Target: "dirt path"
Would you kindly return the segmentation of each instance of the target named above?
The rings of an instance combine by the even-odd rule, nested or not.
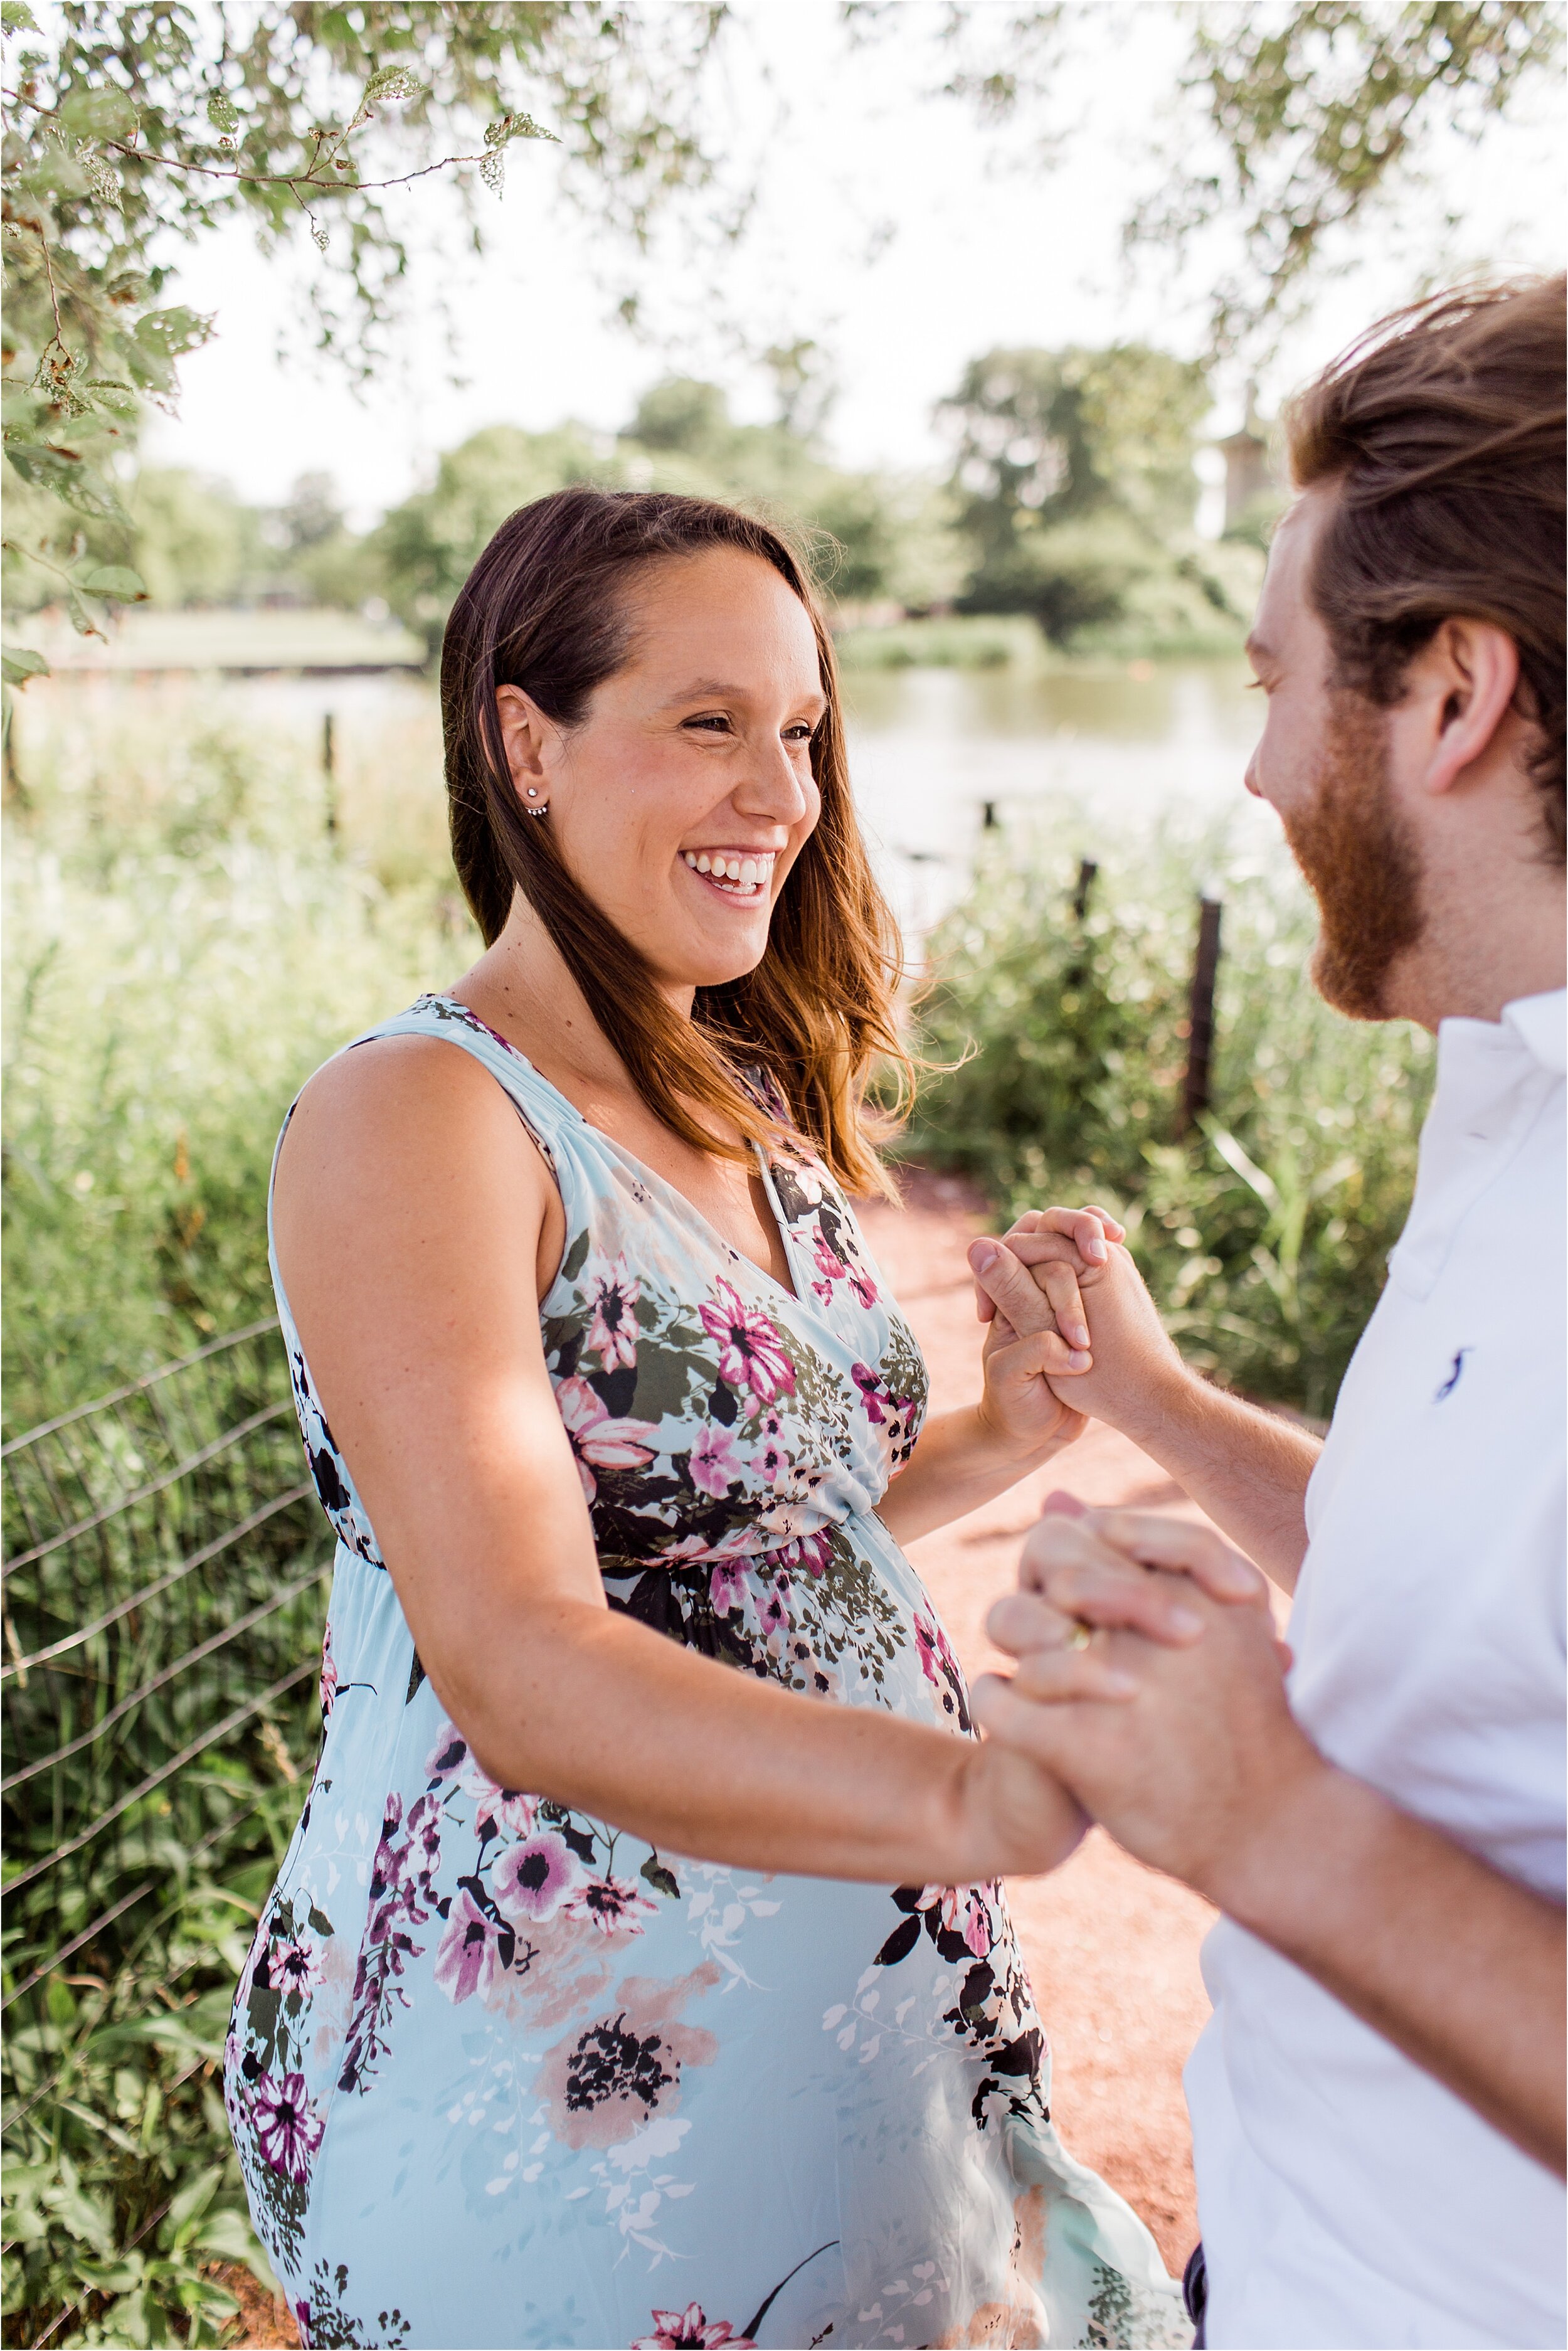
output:
[[[1198,1897],[1128,1859],[1096,1831],[1065,1866],[1048,1879],[1015,1882],[1009,1892],[1053,2056],[1053,2113],[1068,2147],[1125,2195],[1153,2230],[1171,2271],[1178,2275],[1197,2234],[1181,2066],[1208,2012],[1197,1952],[1214,1914]],[[982,1629],[991,1601],[1013,1584],[1020,1538],[1052,1486],[1064,1486],[1092,1503],[1132,1502],[1200,1516],[1152,1461],[1115,1433],[1092,1425],[1069,1455],[987,1508],[915,1544],[911,1550],[970,1676],[998,1661]],[[964,1249],[975,1231],[985,1228],[964,1186],[921,1176],[909,1184],[903,1211],[874,1207],[862,1212],[869,1243],[926,1353],[936,1408],[970,1402],[980,1394],[979,1341]]]

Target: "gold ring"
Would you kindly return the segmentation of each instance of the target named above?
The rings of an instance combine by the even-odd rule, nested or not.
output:
[[[1065,1646],[1071,1649],[1082,1650],[1089,1646],[1092,1638],[1092,1628],[1085,1622],[1079,1620],[1074,1623],[1072,1631],[1068,1635]]]

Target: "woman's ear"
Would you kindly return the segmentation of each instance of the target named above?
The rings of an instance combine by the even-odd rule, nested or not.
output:
[[[506,684],[496,689],[497,713],[511,779],[519,795],[532,810],[548,799],[554,756],[559,742],[559,730],[520,687]]]

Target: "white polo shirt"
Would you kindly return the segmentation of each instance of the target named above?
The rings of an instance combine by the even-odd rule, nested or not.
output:
[[[1306,1501],[1310,1542],[1291,1616],[1291,1705],[1325,1755],[1508,1874],[1560,1901],[1564,1890],[1564,994],[1511,1003],[1499,1023],[1447,1020],[1439,1031],[1437,1091],[1422,1136],[1416,1197],[1382,1297],[1351,1364]],[[1207,2341],[1236,2351],[1563,2346],[1565,2211],[1562,2185],[1298,1969],[1232,1922],[1222,1919],[1205,1944],[1204,1970],[1215,2011],[1186,2069],[1210,2293]]]

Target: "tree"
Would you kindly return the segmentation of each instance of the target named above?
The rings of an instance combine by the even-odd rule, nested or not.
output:
[[[1241,351],[1255,364],[1269,356],[1283,323],[1334,260],[1338,231],[1373,220],[1417,177],[1437,137],[1447,131],[1474,140],[1490,120],[1513,115],[1532,92],[1547,91],[1563,47],[1561,0],[1183,0],[1188,43],[1173,133],[1157,189],[1132,206],[1124,229],[1128,248],[1186,258],[1202,231],[1228,234],[1232,256],[1218,267],[1208,287],[1208,346],[1216,357]],[[1053,165],[1070,146],[1077,127],[1063,101],[1068,66],[1092,24],[1096,38],[1134,37],[1139,0],[1060,0],[1021,8],[950,0],[937,20],[938,91],[972,107],[993,130],[1011,125],[1026,132],[1039,162]],[[844,14],[858,38],[908,37],[907,12],[883,0],[846,0]]]
[[[180,359],[206,337],[211,322],[161,299],[170,274],[160,233],[198,235],[226,217],[245,216],[269,251],[308,235],[324,256],[315,285],[320,342],[362,371],[375,362],[408,260],[382,199],[389,187],[446,171],[471,205],[476,184],[500,193],[507,150],[519,140],[551,139],[567,151],[566,191],[635,240],[664,197],[703,181],[710,162],[698,133],[701,62],[727,13],[722,4],[650,11],[570,0],[360,0],[352,9],[302,0],[215,0],[199,11],[172,0],[59,0],[41,31],[24,0],[2,0],[7,63],[4,159],[5,449],[12,485],[26,485],[5,543],[7,568],[42,569],[83,631],[98,627],[98,598],[142,592],[131,564],[89,550],[85,525],[131,535],[112,461],[133,439],[143,404],[172,396]],[[43,666],[37,656],[7,656],[7,681]]]
[[[1502,117],[1558,63],[1563,40],[1562,7],[1534,0],[1299,0],[1291,6],[1206,9],[1198,14],[1186,89],[1207,135],[1200,162],[1181,163],[1159,193],[1135,211],[1128,225],[1129,242],[1186,252],[1197,233],[1223,217],[1234,223],[1239,256],[1213,285],[1209,334],[1217,353],[1266,343],[1327,259],[1333,232],[1375,214],[1416,167],[1431,134],[1443,125],[1473,141],[1490,118]]]
[[[424,637],[433,659],[437,653],[448,611],[476,558],[500,522],[519,506],[575,482],[595,480],[612,486],[624,478],[613,455],[581,428],[569,423],[549,433],[532,434],[504,424],[484,429],[440,458],[434,485],[392,509],[370,537],[366,550],[384,583],[383,593],[399,618]]]
[[[957,437],[952,486],[974,560],[961,601],[972,611],[1030,611],[1054,642],[1118,621],[1136,583],[1176,568],[1214,609],[1228,613],[1229,600],[1195,552],[1192,529],[1197,486],[1192,465],[1198,430],[1210,403],[1205,367],[1134,343],[1104,350],[996,350],[973,361],[940,413]]]

